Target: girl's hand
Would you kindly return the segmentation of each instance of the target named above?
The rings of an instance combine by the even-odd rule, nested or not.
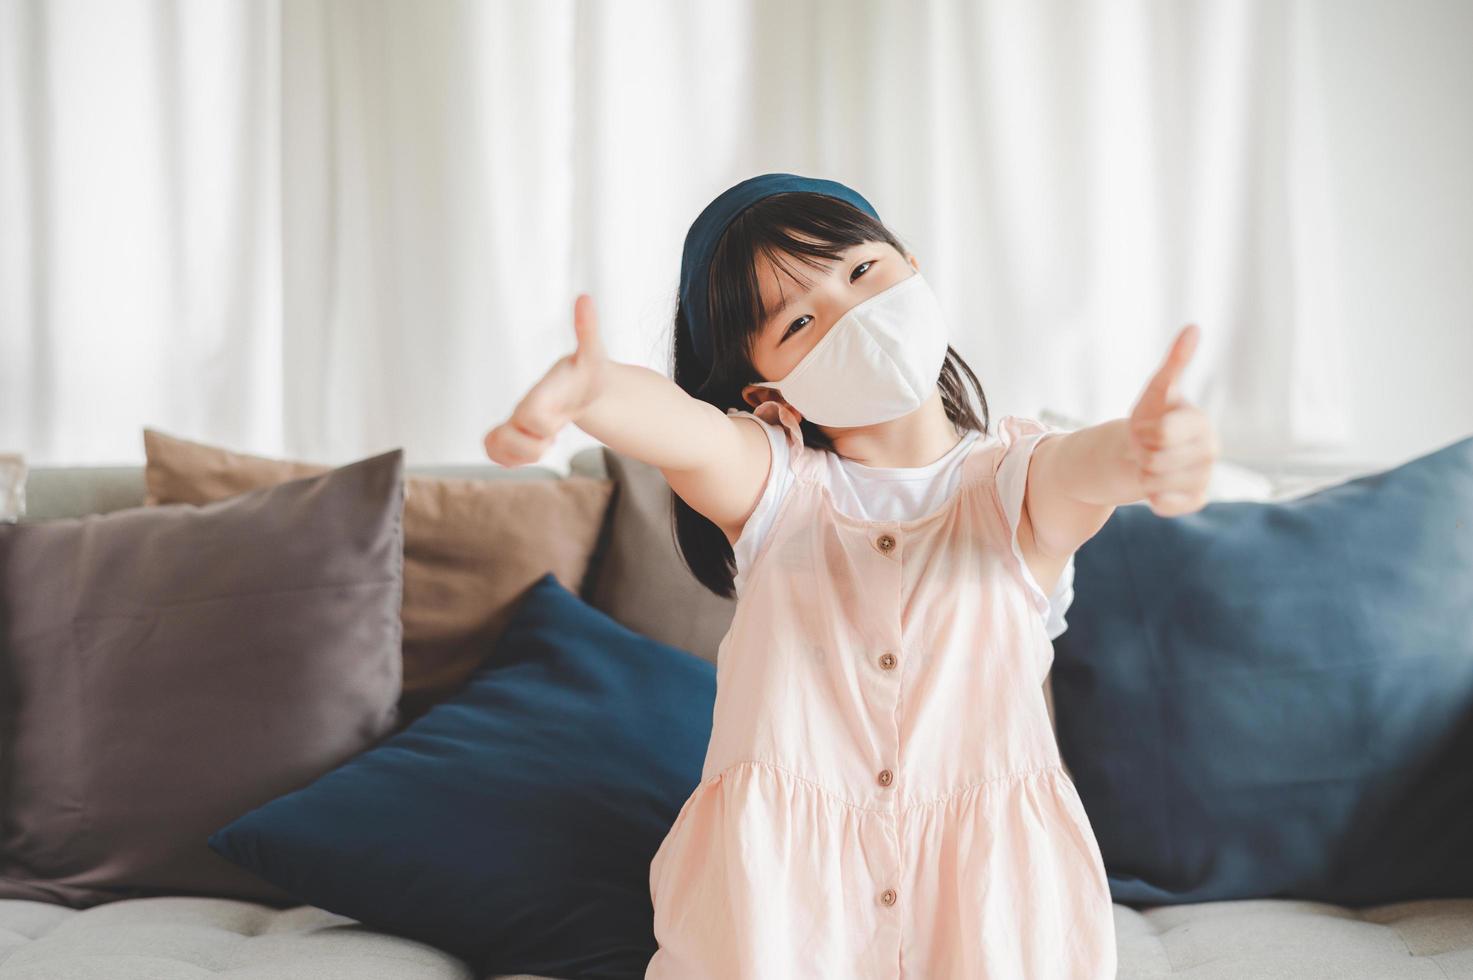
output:
[[[1130,414],[1128,456],[1137,465],[1143,494],[1158,516],[1176,516],[1203,508],[1212,466],[1220,451],[1217,436],[1210,420],[1202,410],[1180,398],[1176,392],[1178,378],[1196,348],[1201,330],[1194,323],[1181,329],[1162,365],[1151,379]]]
[[[483,442],[489,459],[502,465],[513,466],[537,462],[552,444],[556,436],[566,424],[577,421],[584,409],[598,397],[606,385],[609,362],[598,333],[592,297],[580,293],[575,301],[574,322],[577,346],[574,352],[559,359],[519,402],[508,419],[488,432]]]

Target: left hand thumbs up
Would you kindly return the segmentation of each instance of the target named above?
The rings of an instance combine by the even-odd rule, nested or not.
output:
[[[1219,450],[1216,432],[1205,413],[1179,396],[1178,387],[1179,377],[1196,349],[1201,329],[1192,323],[1178,333],[1165,359],[1146,386],[1129,415],[1129,457],[1137,466],[1143,496],[1159,516],[1174,516],[1195,511],[1204,506],[1213,463]]]

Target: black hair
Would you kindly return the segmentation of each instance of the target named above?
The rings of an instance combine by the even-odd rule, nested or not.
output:
[[[686,316],[677,296],[671,369],[675,383],[689,394],[725,412],[732,407],[747,412],[753,408],[741,397],[744,386],[762,379],[750,356],[768,313],[761,298],[758,259],[762,255],[797,281],[784,255],[817,269],[842,258],[845,249],[868,242],[887,242],[903,256],[908,253],[896,236],[873,216],[841,199],[813,192],[785,192],[767,196],[746,209],[729,224],[718,241],[710,264],[707,319],[711,332],[712,363],[709,372],[691,345]],[[731,544],[720,527],[690,506],[672,490],[674,534],[681,557],[698,580],[717,596],[733,597],[735,565]],[[980,381],[958,353],[949,345],[938,382],[946,415],[959,430],[989,431],[989,412]],[[799,422],[805,446],[834,450],[831,440],[806,417]],[[968,399],[968,387],[976,395],[976,410]]]

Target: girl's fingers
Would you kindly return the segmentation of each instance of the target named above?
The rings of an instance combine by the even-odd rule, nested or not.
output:
[[[533,439],[546,440],[556,435],[562,423],[543,407],[540,400],[535,402],[529,399],[516,409],[508,420],[508,424],[518,431]]]
[[[1154,494],[1205,489],[1210,479],[1211,465],[1210,461],[1201,461],[1189,466],[1162,473],[1146,474],[1141,481],[1142,488],[1148,496]]]
[[[593,361],[577,362],[577,355],[564,355],[524,397],[511,417],[524,431],[549,438],[557,435],[576,413],[577,407],[585,403],[598,382],[599,370]]]
[[[1202,508],[1206,502],[1205,492],[1188,492],[1172,491],[1148,496],[1148,503],[1152,511],[1159,516],[1170,517],[1193,512]]]
[[[505,465],[519,465],[538,462],[545,453],[551,440],[523,430],[512,419],[495,428],[486,438],[487,453],[492,459]]]
[[[1133,439],[1144,448],[1151,450],[1170,447],[1175,444],[1183,444],[1201,436],[1210,428],[1204,412],[1195,406],[1183,405],[1155,418],[1132,418],[1129,423],[1130,432]]]
[[[507,422],[524,433],[536,437],[550,437],[556,434],[561,426],[559,409],[567,394],[559,389],[566,388],[567,377],[565,373],[559,372],[547,375],[528,392],[514,410]]]
[[[1204,438],[1198,438],[1184,444],[1161,449],[1139,451],[1136,462],[1142,471],[1152,474],[1168,473],[1180,469],[1196,466],[1215,455],[1210,449],[1209,441]]]

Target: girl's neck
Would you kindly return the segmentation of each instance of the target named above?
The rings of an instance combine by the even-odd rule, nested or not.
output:
[[[922,405],[911,413],[889,421],[872,425],[841,428],[819,427],[831,439],[835,451],[841,456],[866,466],[886,468],[912,468],[925,466],[939,459],[956,446],[964,434],[946,416],[939,386]]]

